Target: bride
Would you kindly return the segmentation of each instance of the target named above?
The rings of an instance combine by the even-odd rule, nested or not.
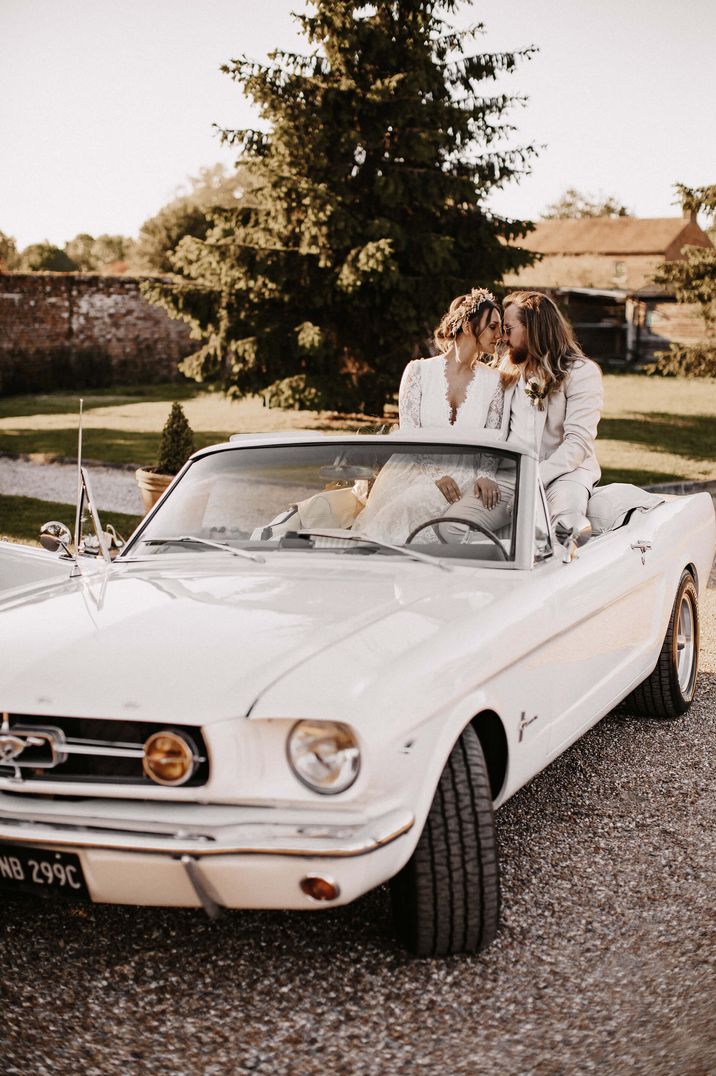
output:
[[[500,429],[506,437],[509,408],[505,408],[504,391],[500,374],[480,361],[480,355],[493,356],[502,331],[500,310],[493,296],[484,289],[472,289],[470,293],[454,299],[435,332],[435,343],[442,353],[435,357],[410,361],[402,375],[399,393],[400,431],[428,427],[453,427],[457,430],[471,433],[484,428]],[[452,474],[444,474],[428,455],[395,454],[382,469],[375,482],[366,505],[354,521],[352,529],[362,535],[399,544],[404,542],[415,526],[432,516],[440,515],[468,492],[478,497],[485,508],[495,508],[501,493],[494,479],[498,461],[484,454],[475,466],[474,456],[456,457]]]

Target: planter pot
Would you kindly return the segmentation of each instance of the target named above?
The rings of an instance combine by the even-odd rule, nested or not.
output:
[[[145,514],[152,508],[173,480],[174,476],[159,473],[153,468],[140,468],[135,471],[135,476],[143,501]]]

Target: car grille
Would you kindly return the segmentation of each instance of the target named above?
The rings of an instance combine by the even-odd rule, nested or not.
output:
[[[152,733],[171,730],[182,733],[194,746],[202,760],[193,775],[181,787],[196,787],[206,783],[209,775],[209,766],[205,742],[200,730],[194,727],[94,718],[54,717],[20,714],[3,714],[2,738],[12,737],[13,731],[37,730],[35,746],[25,747],[22,753],[23,764],[20,769],[10,762],[0,761],[0,777],[20,777],[24,783],[74,782],[127,784],[157,787],[156,783],[144,774],[141,756],[123,757],[122,752],[137,753]],[[55,748],[62,760],[52,766],[52,730],[57,730]],[[82,753],[72,753],[73,747]]]

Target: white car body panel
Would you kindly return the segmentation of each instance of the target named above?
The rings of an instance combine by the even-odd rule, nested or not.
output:
[[[76,802],[77,785],[0,776],[0,844],[77,852],[93,900],[119,903],[193,905],[203,903],[190,871],[199,869],[206,893],[226,907],[316,908],[298,884],[310,871],[326,872],[341,885],[333,904],[346,903],[397,873],[417,843],[446,759],[463,729],[481,714],[492,713],[504,732],[508,757],[494,803],[499,806],[645,679],[656,663],[681,573],[690,567],[701,589],[706,585],[716,541],[716,525],[709,494],[673,498],[610,533],[591,539],[568,564],[558,556],[532,564],[537,488],[536,460],[523,453],[515,564],[485,566],[453,559],[449,571],[401,557],[339,559],[328,550],[305,554],[275,550],[263,565],[218,553],[155,556],[107,565],[82,559],[83,575],[69,578],[72,565],[43,552],[0,542],[0,644],[4,659],[0,712],[48,719],[61,715],[201,728],[211,769],[206,784],[171,788],[85,781]],[[286,740],[296,720],[341,721],[356,731],[362,764],[355,784],[337,796],[321,796],[296,780],[286,756]],[[287,438],[251,438],[251,444],[285,444]],[[236,443],[198,453],[234,451]]]

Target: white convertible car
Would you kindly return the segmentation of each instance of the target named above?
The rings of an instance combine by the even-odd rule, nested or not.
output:
[[[716,533],[711,496],[659,497],[628,487],[604,487],[591,500],[590,518],[552,533],[534,456],[488,438],[468,442],[445,430],[386,436],[244,436],[196,453],[113,561],[83,472],[73,548],[69,529],[55,522],[43,528],[43,549],[0,543],[0,887],[4,891],[125,904],[230,908],[321,909],[349,902],[390,880],[396,931],[419,956],[472,952],[490,943],[499,927],[499,887],[493,811],[620,702],[650,717],[673,719],[687,711],[696,690],[699,638],[698,593],[708,584]],[[433,509],[399,545],[361,534],[359,513],[385,465],[422,476],[471,465],[486,449],[515,475],[512,522],[497,533],[470,523],[448,542]],[[94,526],[82,538],[81,518],[89,507]]]

